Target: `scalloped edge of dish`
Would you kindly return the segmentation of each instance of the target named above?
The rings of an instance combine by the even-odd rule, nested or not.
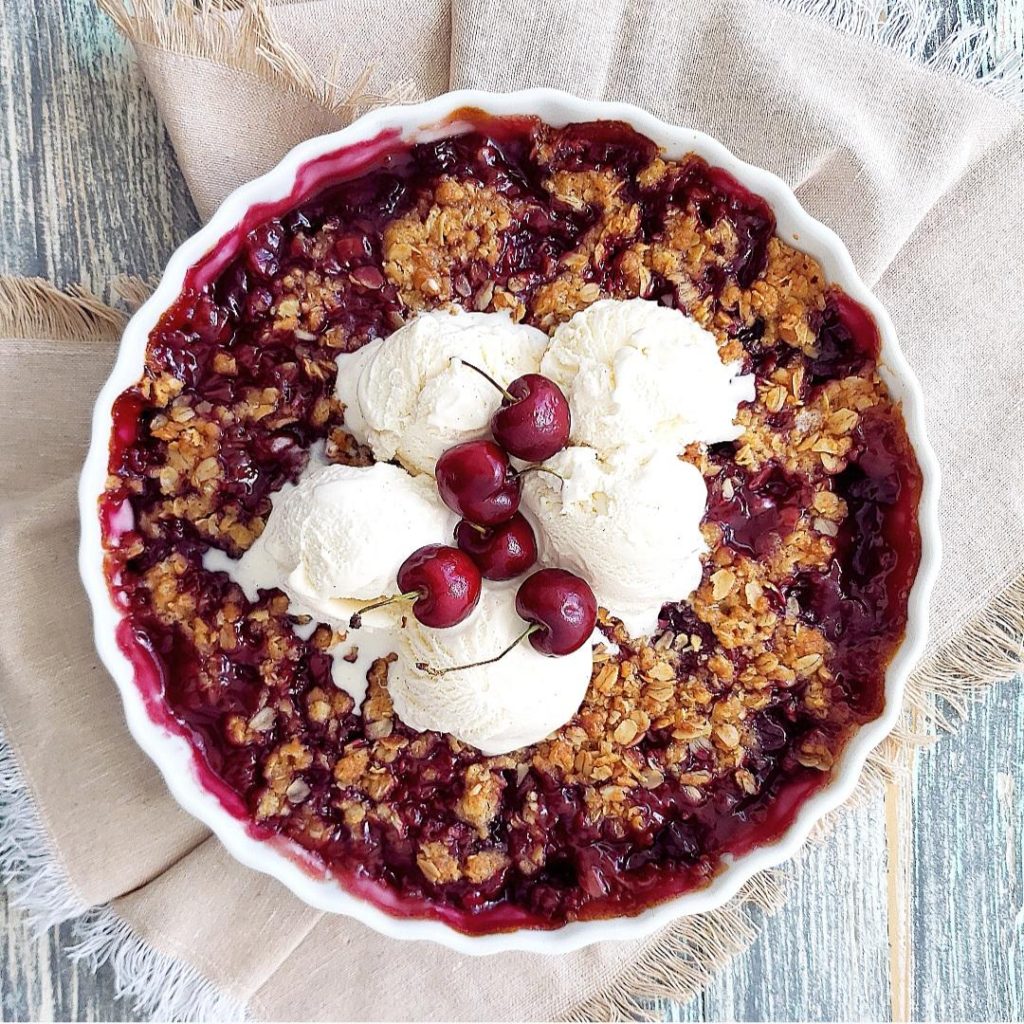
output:
[[[504,94],[462,89],[419,104],[374,110],[338,132],[304,141],[289,152],[272,170],[232,191],[205,225],[173,253],[156,290],[125,327],[114,368],[99,395],[92,415],[92,435],[78,490],[81,531],[78,566],[92,609],[96,649],[120,691],[130,734],[158,767],[178,804],[212,830],[237,861],[277,879],[305,903],[324,911],[344,914],[393,939],[433,941],[466,955],[506,952],[565,953],[602,941],[638,939],[680,918],[717,909],[733,897],[752,876],[795,855],[817,822],[851,796],[869,754],[892,729],[900,712],[907,678],[923,651],[928,628],[928,604],[941,558],[938,519],[939,467],[925,434],[922,391],[899,347],[891,318],[859,277],[843,241],[802,209],[792,190],[777,176],[740,160],[716,140],[696,130],[674,126],[630,104],[583,100],[553,89],[533,89]],[[439,920],[403,916],[396,899],[394,915],[342,887],[341,883],[308,865],[296,843],[294,851],[251,835],[243,821],[232,815],[198,779],[190,743],[150,718],[131,663],[114,636],[123,616],[111,598],[104,571],[98,503],[105,486],[114,399],[140,377],[149,333],[180,292],[188,270],[230,233],[254,205],[288,197],[304,164],[398,128],[404,143],[438,134],[437,125],[462,107],[500,116],[535,116],[557,127],[575,121],[616,120],[627,122],[674,157],[692,151],[725,170],[769,203],[777,218],[777,234],[820,261],[828,279],[869,310],[881,337],[880,372],[895,399],[901,402],[906,428],[923,476],[920,503],[921,562],[909,597],[906,635],[886,671],[884,712],[853,734],[832,770],[832,779],[803,802],[788,828],[778,838],[735,858],[727,857],[719,874],[706,886],[653,906],[636,915],[572,922],[553,930],[527,929],[471,936]]]

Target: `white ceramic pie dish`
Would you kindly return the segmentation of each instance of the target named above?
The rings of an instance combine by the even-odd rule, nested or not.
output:
[[[717,141],[697,131],[672,126],[631,105],[585,101],[554,90],[537,89],[507,94],[462,90],[421,104],[375,110],[339,132],[306,141],[292,150],[273,170],[238,189],[226,198],[209,222],[175,251],[155,292],[126,326],[115,366],[95,405],[90,448],[78,488],[81,522],[80,571],[93,610],[96,650],[119,688],[131,734],[160,769],[172,794],[184,809],[208,826],[239,862],[276,877],[304,902],[321,910],[345,914],[386,935],[402,939],[432,940],[465,954],[486,954],[512,950],[548,953],[568,952],[599,941],[642,937],[680,917],[712,910],[730,899],[751,876],[794,855],[816,822],[851,795],[869,752],[889,733],[900,711],[906,679],[922,651],[927,631],[928,601],[941,557],[937,516],[938,464],[925,436],[921,390],[901,352],[890,317],[859,278],[842,240],[803,211],[790,188],[776,176],[741,161]],[[141,376],[148,334],[179,294],[188,269],[214,248],[256,205],[292,196],[302,168],[314,160],[396,129],[406,141],[440,134],[436,125],[464,106],[499,115],[532,114],[552,124],[609,119],[627,122],[675,157],[691,151],[730,173],[774,208],[779,236],[820,260],[828,279],[869,310],[881,333],[881,373],[895,398],[901,401],[907,429],[924,477],[919,514],[922,547],[920,567],[910,595],[906,636],[886,674],[884,712],[852,736],[834,768],[831,781],[804,802],[787,831],[776,840],[727,862],[708,887],[669,900],[635,916],[571,923],[553,931],[523,930],[480,936],[466,935],[439,921],[393,916],[305,864],[297,846],[290,851],[250,835],[244,822],[232,815],[198,777],[190,744],[151,718],[135,678],[134,669],[114,638],[122,616],[112,600],[105,579],[97,502],[104,489],[114,399]]]

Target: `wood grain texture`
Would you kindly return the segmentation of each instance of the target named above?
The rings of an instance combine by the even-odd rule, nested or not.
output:
[[[199,222],[144,81],[130,60],[128,47],[91,0],[68,0],[35,4],[1,0],[0,13],[0,272],[40,275],[59,284],[79,282],[101,290],[116,273],[134,273],[145,276],[160,269],[176,245],[198,227]],[[45,211],[58,211],[56,223]]]
[[[679,1021],[766,1020],[889,1020],[895,1015],[917,1020],[1020,1020],[1024,1011],[1024,775],[1024,694],[1018,680],[972,708],[962,730],[922,756],[911,784],[888,800],[911,830],[893,891],[886,803],[881,797],[845,815],[829,840],[791,867],[791,895],[786,907],[766,924],[756,944],[686,1006],[652,1006],[652,1012]],[[101,290],[118,273],[150,274],[159,271],[173,247],[195,229],[198,222],[153,105],[124,44],[90,0],[0,1],[0,272],[41,275],[61,284],[80,281]],[[131,1007],[116,997],[110,969],[91,970],[75,965],[67,953],[73,942],[67,925],[36,937],[0,891],[0,1019],[138,1020]],[[984,0],[948,0],[944,15],[951,23],[978,11]],[[892,934],[902,935],[906,950],[891,950]],[[59,222],[47,221],[49,209],[60,210]]]

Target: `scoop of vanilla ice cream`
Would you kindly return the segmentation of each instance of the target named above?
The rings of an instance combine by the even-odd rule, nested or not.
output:
[[[665,450],[634,446],[601,454],[589,447],[569,447],[544,463],[564,479],[538,471],[524,477],[523,507],[536,528],[541,561],[574,571],[590,583],[600,604],[621,620],[633,636],[647,635],[655,630],[661,605],[687,598],[699,583],[702,574],[701,555],[707,550],[700,529],[708,494],[701,471]]]
[[[542,331],[513,322],[508,314],[433,311],[422,313],[387,338],[375,340],[354,353],[339,355],[336,395],[346,405],[345,424],[357,439],[370,447],[378,461],[399,460],[410,472],[432,474],[437,459],[445,450],[461,442],[488,436],[489,419],[501,402],[501,393],[459,360],[467,360],[482,369],[503,386],[522,374],[537,372],[548,338]]]
[[[515,611],[515,587],[485,584],[477,609],[462,623],[450,629],[437,630],[424,627],[409,615],[398,640],[398,660],[389,667],[388,686],[397,716],[410,728],[448,733],[492,756],[540,741],[569,720],[578,709],[588,688],[592,666],[592,649],[588,643],[568,656],[545,658],[524,640],[496,663],[437,676],[417,667],[422,664],[438,670],[491,658],[507,647],[526,625]]]
[[[430,477],[413,477],[400,468],[383,462],[367,467],[331,465],[314,470],[292,488],[277,495],[263,535],[242,559],[261,559],[264,587],[279,586],[298,604],[324,619],[344,621],[365,602],[397,591],[396,573],[407,556],[421,545],[442,542],[450,533],[451,515],[440,501]]]
[[[590,446],[603,452],[638,443],[663,446],[677,453],[693,442],[713,443],[737,438],[743,430],[734,423],[739,403],[754,399],[754,376],[737,376],[739,364],[726,365],[720,359],[715,337],[684,313],[644,299],[622,301],[609,299],[596,302],[557,327],[541,363],[541,372],[559,384],[569,400],[572,416],[571,443]]]

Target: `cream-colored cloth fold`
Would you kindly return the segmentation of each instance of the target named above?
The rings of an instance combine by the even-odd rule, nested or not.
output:
[[[500,89],[552,84],[584,96],[629,100],[670,120],[703,129],[792,184],[809,210],[844,237],[859,268],[886,304],[925,391],[931,436],[945,470],[942,516],[947,558],[933,607],[934,637],[912,691],[927,713],[929,696],[1008,676],[1021,662],[1019,637],[1024,628],[1024,358],[1024,231],[1024,123],[1016,108],[962,80],[941,75],[767,0],[611,2],[596,17],[590,0],[568,0],[543,12],[520,0],[391,0],[372,6],[333,0],[276,3],[215,19],[183,3],[169,19],[158,0],[137,0],[131,13],[117,0],[103,0],[131,38],[200,211],[207,215],[231,188],[272,165],[301,138],[338,127],[369,103],[466,86]],[[387,941],[355,923],[307,909],[273,881],[238,866],[206,832],[177,808],[123,726],[115,690],[96,662],[75,566],[74,478],[86,448],[89,406],[113,358],[117,327],[109,312],[16,282],[0,283],[0,428],[8,440],[0,453],[0,580],[14,596],[15,613],[0,620],[0,725],[78,908],[111,900],[113,912],[148,947],[210,981],[230,1002],[266,1019],[540,1019],[631,1014],[645,996],[689,994],[754,935],[750,903],[771,907],[779,898],[772,878],[756,881],[745,902],[680,924],[650,941],[601,946],[565,957],[464,958],[432,946]],[[171,974],[147,972],[141,960],[123,965],[142,994]],[[890,770],[905,734],[874,759],[874,775]],[[179,1013],[194,1004],[168,998],[160,1006]]]
[[[179,810],[145,756],[127,743],[120,701],[92,649],[91,623],[86,600],[76,577],[78,530],[76,479],[87,445],[90,401],[112,366],[116,337],[109,324],[99,324],[90,337],[73,320],[65,326],[79,336],[4,338],[0,343],[0,419],[5,440],[0,458],[4,487],[0,505],[0,586],[13,599],[0,627],[0,724],[32,787],[41,818],[58,841],[57,850],[75,890],[85,906],[101,903],[151,880],[202,840],[207,831]]]

